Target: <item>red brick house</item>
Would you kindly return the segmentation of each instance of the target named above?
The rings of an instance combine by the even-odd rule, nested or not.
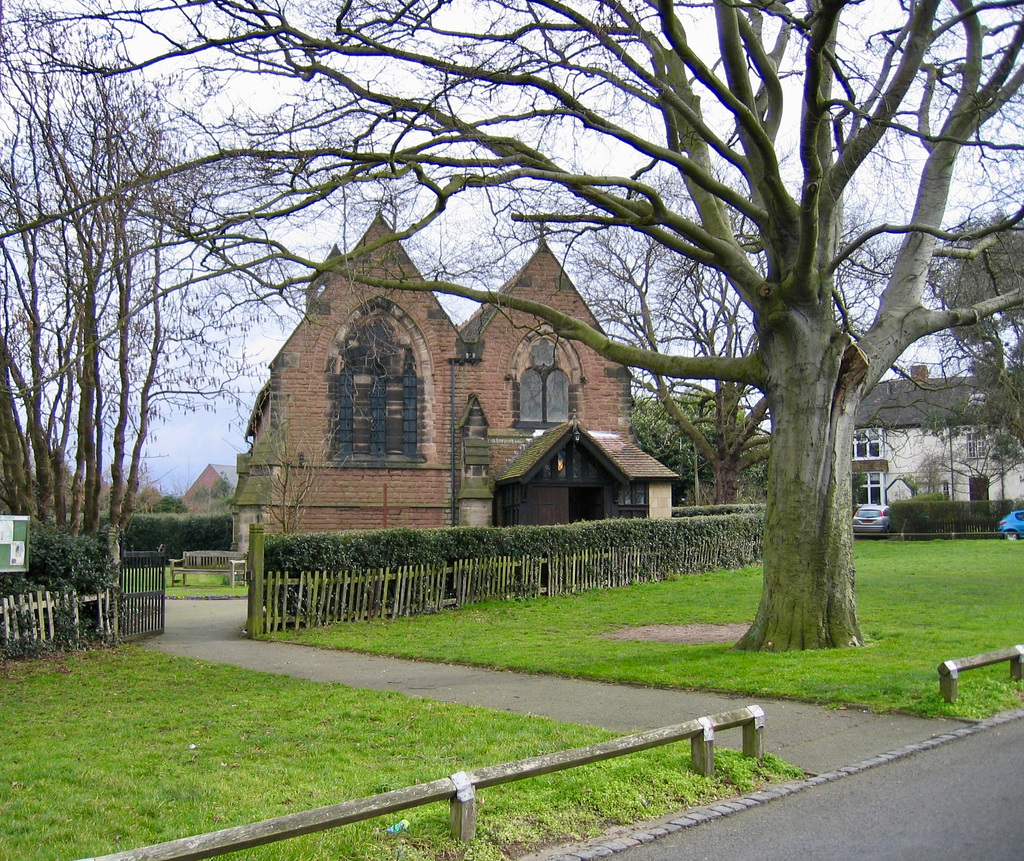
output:
[[[183,501],[186,507],[191,511],[207,509],[219,501],[221,510],[224,510],[224,499],[233,492],[237,484],[236,465],[208,464],[188,489],[183,496]],[[217,495],[218,488],[226,492]]]
[[[247,430],[251,451],[239,457],[235,540],[244,548],[250,523],[265,522],[269,531],[323,531],[403,526],[541,524],[619,516],[670,517],[673,472],[641,451],[630,439],[630,383],[628,371],[583,346],[557,337],[549,326],[519,312],[485,306],[457,328],[431,292],[373,290],[333,274],[311,288],[306,315],[271,364],[269,380],[259,396]],[[551,251],[543,241],[529,261],[502,288],[597,323]],[[379,274],[423,280],[404,250],[395,243],[374,260]],[[363,241],[388,229],[378,220]]]

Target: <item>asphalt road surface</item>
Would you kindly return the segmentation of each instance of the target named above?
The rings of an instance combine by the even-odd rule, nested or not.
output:
[[[691,827],[616,855],[622,861],[687,861],[691,859],[781,861],[896,859],[939,861],[1021,861],[1024,857],[1024,720],[1014,720],[1001,725],[696,827]]]

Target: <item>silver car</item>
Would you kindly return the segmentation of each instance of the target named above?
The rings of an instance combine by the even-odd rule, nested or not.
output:
[[[855,534],[883,534],[889,532],[889,510],[887,506],[873,505],[860,505],[854,514],[853,523],[853,530]]]

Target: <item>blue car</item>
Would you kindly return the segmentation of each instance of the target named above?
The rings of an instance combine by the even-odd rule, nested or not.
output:
[[[999,523],[997,528],[998,532],[1003,533],[1008,540],[1016,540],[1024,534],[1024,510],[1015,510],[1008,513]]]

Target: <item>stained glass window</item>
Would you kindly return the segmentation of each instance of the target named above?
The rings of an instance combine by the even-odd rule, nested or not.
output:
[[[529,369],[523,373],[520,389],[521,408],[520,412],[521,420],[525,422],[544,422],[543,397],[543,384],[540,372],[534,369]]]
[[[530,355],[533,365],[524,371],[520,379],[520,421],[529,424],[555,424],[568,421],[570,412],[569,379],[565,372],[555,366],[555,346],[552,341],[542,340],[532,345]]]
[[[411,350],[406,353],[405,368],[403,374],[403,402],[402,437],[403,453],[407,456],[412,457],[416,455],[418,444],[418,381],[414,362]]]
[[[382,457],[401,455],[415,458],[419,443],[419,406],[420,386],[413,352],[393,320],[382,314],[375,312],[355,325],[345,339],[337,364],[342,369],[333,380],[335,453],[342,456],[355,455]]]
[[[547,375],[545,382],[545,421],[555,423],[567,421],[569,417],[569,396],[568,377],[564,372],[558,369],[552,369]]]

